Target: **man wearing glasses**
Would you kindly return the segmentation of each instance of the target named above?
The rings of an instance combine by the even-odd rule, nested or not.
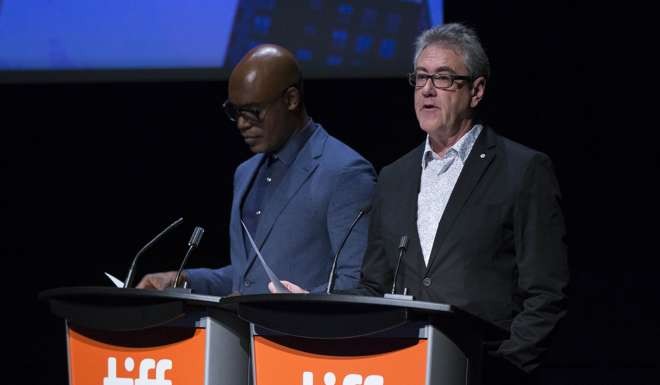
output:
[[[275,45],[260,45],[248,52],[236,66],[230,75],[227,100],[223,107],[229,119],[235,123],[245,142],[256,155],[239,165],[234,176],[234,192],[230,223],[230,265],[217,269],[188,269],[182,275],[194,292],[218,295],[267,293],[269,279],[252,246],[246,231],[250,234],[267,263],[278,278],[299,283],[313,292],[325,291],[333,260],[350,226],[362,208],[367,207],[371,200],[376,176],[371,164],[352,149],[331,136],[308,116],[305,108],[301,71],[293,55],[285,48]],[[343,245],[337,263],[334,287],[338,289],[355,287],[359,281],[361,262],[366,246],[367,218],[362,218],[355,226]],[[176,275],[173,271],[146,275],[137,287],[159,289],[171,286]]]
[[[409,80],[414,89],[414,108],[420,127],[428,135],[425,142],[381,171],[375,193],[361,283],[359,292],[380,295],[392,291],[402,235],[408,237],[407,250],[401,262],[396,281],[397,294],[405,291],[416,299],[454,305],[493,324],[502,330],[503,336],[488,343],[483,376],[484,383],[520,383],[531,379],[526,374],[534,371],[548,346],[549,338],[566,312],[566,290],[568,275],[564,222],[560,204],[560,193],[550,159],[546,155],[513,142],[497,134],[490,128],[475,121],[475,110],[483,99],[490,72],[488,59],[474,31],[460,24],[447,24],[423,32],[417,40],[414,67]]]

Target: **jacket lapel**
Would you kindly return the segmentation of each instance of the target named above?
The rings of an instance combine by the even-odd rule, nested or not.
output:
[[[416,271],[423,272],[425,267],[422,251],[417,228],[417,211],[418,207],[417,202],[420,186],[422,168],[421,164],[425,143],[423,143],[409,160],[410,163],[404,166],[402,170],[416,170],[413,172],[409,172],[402,176],[402,180],[398,187],[402,189],[402,197],[401,212],[408,215],[400,215],[399,218],[408,218],[403,226],[405,231],[402,235],[408,235],[408,244],[404,259],[414,266]]]
[[[318,158],[322,155],[324,146],[328,136],[326,132],[319,126],[317,130],[303,147],[285,175],[283,180],[277,188],[264,210],[264,215],[260,220],[255,238],[255,242],[260,250],[271,232],[279,216],[305,182],[318,166],[319,161]],[[255,252],[250,255],[256,256]]]
[[[453,224],[472,192],[495,157],[495,137],[491,130],[485,126],[479,137],[475,143],[467,159],[463,169],[455,185],[440,222],[435,236],[430,258],[426,271],[428,272],[437,258],[440,250],[449,234]]]
[[[250,163],[247,166],[245,177],[241,179],[236,187],[236,192],[233,197],[234,201],[232,205],[232,217],[236,219],[237,223],[233,224],[230,228],[239,230],[239,232],[234,239],[242,239],[243,241],[240,251],[244,258],[249,257],[245,254],[246,246],[250,249],[249,242],[240,223],[241,219],[241,212],[242,204],[251,182],[254,178],[257,171],[264,158],[264,154],[258,154],[252,158]]]

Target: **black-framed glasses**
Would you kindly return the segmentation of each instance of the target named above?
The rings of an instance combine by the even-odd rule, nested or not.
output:
[[[267,105],[262,107],[256,106],[237,106],[233,104],[227,99],[222,105],[224,111],[230,121],[235,122],[238,120],[239,116],[243,118],[252,123],[260,123],[264,118],[268,107],[272,102]]]
[[[456,80],[472,81],[475,78],[465,75],[457,75],[446,73],[441,73],[429,74],[417,72],[413,72],[408,75],[410,85],[419,88],[424,88],[430,78],[434,87],[440,89],[447,89],[451,88]]]
[[[299,88],[299,83],[293,83],[285,88],[276,98],[269,102],[261,104],[249,104],[241,106],[234,105],[227,99],[222,105],[222,107],[229,120],[233,122],[237,121],[240,116],[252,124],[257,124],[262,122],[266,115],[268,108],[285,94],[288,89],[292,87]]]

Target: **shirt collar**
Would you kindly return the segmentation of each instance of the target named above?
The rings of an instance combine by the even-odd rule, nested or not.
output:
[[[467,132],[453,145],[446,151],[443,157],[438,156],[431,148],[429,134],[426,138],[424,151],[422,159],[422,168],[425,169],[429,162],[434,159],[441,159],[455,153],[458,155],[462,162],[465,162],[472,148],[483,128],[481,124],[476,124]]]
[[[292,135],[281,149],[271,155],[272,159],[281,161],[288,166],[293,163],[299,152],[308,140],[316,130],[317,125],[309,118],[306,124],[299,130]]]

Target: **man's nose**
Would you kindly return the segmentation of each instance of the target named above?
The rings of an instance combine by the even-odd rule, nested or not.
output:
[[[424,96],[433,96],[438,92],[433,84],[433,81],[430,77],[426,82],[421,91]]]
[[[237,127],[240,131],[247,130],[249,127],[250,129],[251,124],[248,120],[241,115],[239,114],[237,117],[236,123]]]

